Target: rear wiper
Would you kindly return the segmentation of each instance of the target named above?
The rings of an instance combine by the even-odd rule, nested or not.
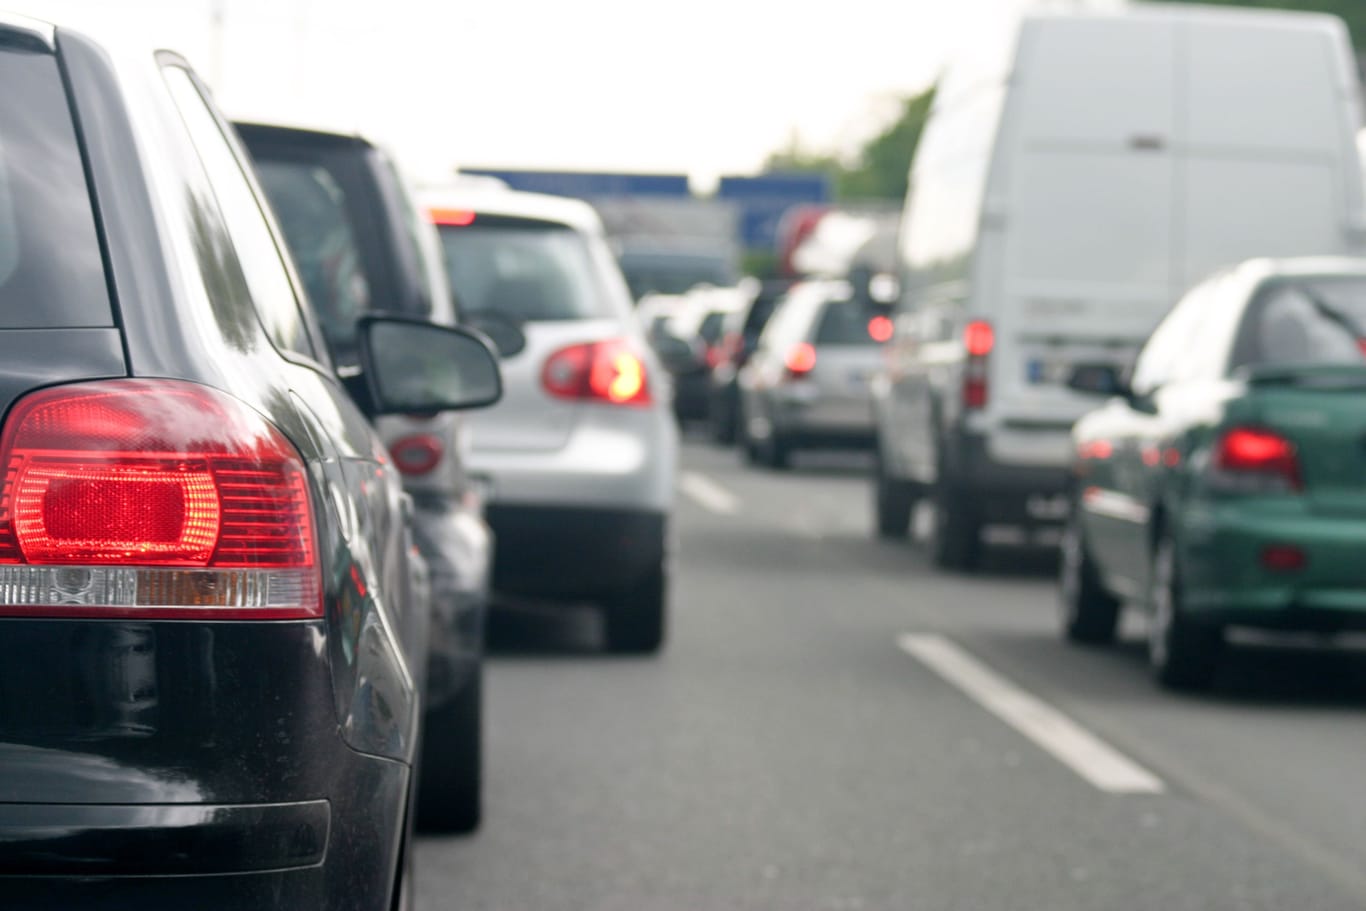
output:
[[[1339,310],[1323,298],[1308,285],[1295,284],[1288,286],[1303,295],[1321,316],[1337,325],[1351,334],[1352,338],[1359,343],[1366,338],[1366,335],[1351,317]]]

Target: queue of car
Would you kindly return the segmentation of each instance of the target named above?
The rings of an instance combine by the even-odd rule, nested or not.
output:
[[[929,555],[944,570],[973,571],[982,556],[984,527],[1003,523],[1038,530],[1061,528],[1060,593],[1063,635],[1093,646],[1114,640],[1126,604],[1147,614],[1152,672],[1167,687],[1207,686],[1231,628],[1328,634],[1366,627],[1366,577],[1355,555],[1366,542],[1366,502],[1357,491],[1366,460],[1366,259],[1366,198],[1362,179],[1360,89],[1344,24],[1333,16],[1207,8],[1139,7],[1122,12],[1038,15],[949,69],[941,83],[912,167],[899,235],[896,303],[840,322],[839,337],[858,341],[859,358],[826,350],[820,307],[849,314],[850,283],[810,275],[786,289],[765,327],[752,330],[712,369],[713,388],[739,392],[711,402],[714,440],[737,443],[749,461],[780,469],[805,441],[862,443],[871,450],[874,534],[883,539],[907,538],[919,504],[932,514]]]
[[[597,601],[605,610],[608,648],[646,654],[663,646],[676,431],[668,415],[671,387],[631,317],[628,290],[587,207],[512,193],[462,201],[468,221],[419,206],[389,154],[359,136],[290,126],[229,123],[186,60],[6,13],[0,20],[0,321],[6,415],[0,439],[7,480],[0,497],[0,873],[0,907],[409,908],[413,829],[468,833],[480,823],[483,633],[489,608],[501,597]],[[486,409],[476,426],[458,412]]]

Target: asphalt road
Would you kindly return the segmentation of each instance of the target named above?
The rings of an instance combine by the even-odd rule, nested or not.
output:
[[[419,909],[702,911],[738,909],[1012,909],[1363,909],[1366,898],[1366,653],[1264,643],[1236,648],[1213,694],[1181,698],[1156,690],[1143,663],[1140,626],[1132,624],[1118,649],[1088,652],[1061,644],[1055,631],[1053,564],[1046,550],[995,547],[985,570],[971,577],[937,574],[916,547],[873,542],[862,462],[846,457],[805,460],[784,474],[743,469],[734,455],[693,441],[685,452],[670,644],[655,660],[620,659],[598,654],[591,614],[500,617],[488,681],[486,823],[477,838],[422,841],[418,854]]]

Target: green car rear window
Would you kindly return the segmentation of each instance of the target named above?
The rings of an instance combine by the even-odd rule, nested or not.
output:
[[[1264,288],[1247,315],[1243,364],[1259,365],[1366,364],[1366,280],[1343,278],[1339,279],[1285,280]]]
[[[0,158],[0,329],[106,327],[114,325],[103,261],[81,155],[57,63],[51,53],[0,44]]]

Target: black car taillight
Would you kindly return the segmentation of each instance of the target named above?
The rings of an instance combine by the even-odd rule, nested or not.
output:
[[[0,500],[0,615],[222,619],[302,619],[322,616],[321,585],[308,480],[302,458],[280,431],[243,403],[217,390],[183,381],[125,379],[50,388],[26,396],[15,405],[0,438],[0,457],[5,473]]]

